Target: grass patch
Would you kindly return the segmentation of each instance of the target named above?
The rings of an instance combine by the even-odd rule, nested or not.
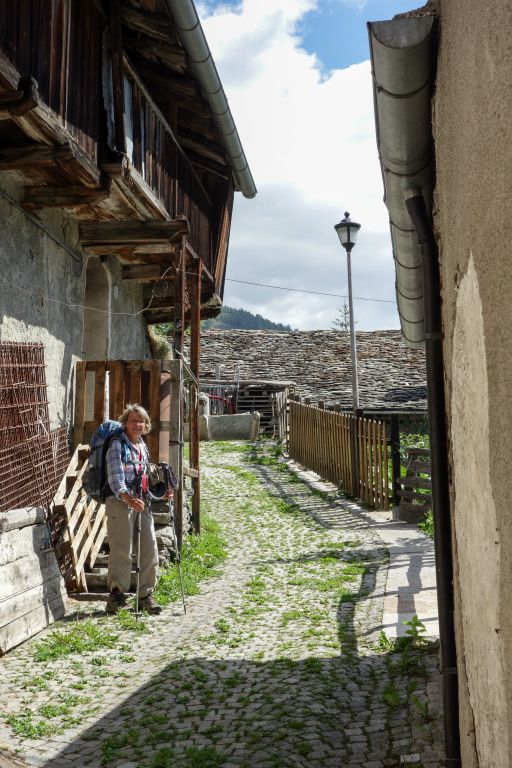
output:
[[[114,617],[121,629],[135,632],[141,634],[149,631],[148,627],[145,621],[140,617],[135,616],[128,608],[121,608]]]
[[[434,538],[434,527],[433,514],[431,510],[427,512],[427,513],[423,522],[418,523],[418,528],[427,536],[432,539]]]
[[[392,709],[398,708],[401,703],[401,699],[399,691],[395,684],[390,683],[384,688],[383,695],[383,699],[386,705]]]
[[[124,747],[135,748],[139,744],[140,732],[137,728],[131,728],[121,733],[110,736],[105,740],[101,746],[101,765],[106,767],[110,766],[119,758],[123,756],[122,751]]]
[[[181,570],[185,594],[190,595],[199,593],[199,583],[205,579],[210,578],[219,574],[218,566],[227,558],[227,544],[220,531],[220,527],[217,522],[204,515],[202,519],[202,533],[198,536],[190,536],[184,542],[181,554]],[[178,569],[176,563],[164,571],[153,594],[158,603],[166,605],[180,598],[181,594]]]
[[[57,630],[52,631],[49,636],[35,645],[35,661],[44,662],[59,659],[74,654],[90,653],[101,648],[114,648],[118,639],[118,635],[110,630],[89,620],[77,624],[67,631]]]
[[[245,454],[250,453],[252,449],[252,445],[244,441],[215,441],[215,453],[240,453]]]
[[[209,746],[200,748],[193,746],[187,748],[185,751],[185,756],[187,759],[190,768],[220,768],[225,760],[225,756],[214,748]]]
[[[86,704],[91,700],[87,697],[79,697],[78,695],[66,694],[61,694],[56,702],[44,704],[40,706],[38,711],[44,718],[52,718],[59,717],[63,715],[68,715],[77,704]]]
[[[23,739],[38,739],[55,733],[56,727],[52,724],[40,720],[34,721],[32,712],[28,711],[19,714],[10,714],[3,717],[7,723],[12,729],[15,735]]]
[[[37,675],[27,680],[21,684],[21,688],[29,690],[33,692],[47,690],[49,689],[48,680],[55,678],[57,672],[51,671],[47,671],[40,675]]]
[[[174,768],[174,752],[171,748],[165,747],[156,752],[152,759],[150,764],[150,768]]]
[[[226,465],[222,464],[224,465],[219,465],[219,468],[225,470],[232,472],[237,475],[240,479],[244,481],[249,485],[255,485],[259,482],[255,474],[252,472],[236,465]]]

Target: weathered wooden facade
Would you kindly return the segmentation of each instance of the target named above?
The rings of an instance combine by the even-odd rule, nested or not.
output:
[[[123,280],[146,284],[144,317],[150,322],[168,321],[175,306],[175,286],[180,270],[196,272],[201,282],[202,317],[221,305],[234,189],[241,186],[248,196],[256,194],[246,162],[242,174],[232,167],[226,135],[218,126],[213,109],[201,90],[205,85],[190,64],[190,56],[181,41],[178,26],[172,14],[173,4],[161,0],[93,2],[83,3],[73,0],[22,0],[16,4],[0,2],[0,173],[8,172],[24,185],[20,204],[32,211],[53,207],[66,209],[81,221],[79,242],[85,254],[102,257],[113,255],[121,265]],[[165,283],[155,296],[153,286],[165,276]],[[186,314],[191,312],[188,295],[184,302]]]
[[[43,344],[45,352],[49,415],[47,428],[72,432],[80,361],[138,361],[143,366],[151,356],[146,325],[174,322],[174,353],[181,372],[185,328],[191,327],[189,378],[191,411],[191,478],[194,486],[193,517],[199,529],[199,444],[197,434],[197,390],[200,319],[214,315],[221,307],[234,192],[254,197],[256,189],[192,0],[21,0],[15,3],[0,1],[0,342]],[[183,375],[179,374],[168,420],[182,424]]]

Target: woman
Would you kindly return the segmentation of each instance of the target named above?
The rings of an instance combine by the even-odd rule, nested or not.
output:
[[[159,614],[161,610],[152,597],[158,574],[158,554],[152,514],[147,502],[149,454],[142,437],[151,431],[151,422],[147,412],[140,404],[128,404],[119,419],[124,428],[121,436],[112,439],[106,454],[107,476],[112,495],[106,498],[107,532],[110,552],[108,563],[108,585],[110,592],[106,606],[106,613],[113,614],[127,605],[125,593],[129,591],[132,566],[131,552],[139,513],[141,519],[139,577],[139,608],[153,614]],[[169,491],[166,498],[172,495]]]

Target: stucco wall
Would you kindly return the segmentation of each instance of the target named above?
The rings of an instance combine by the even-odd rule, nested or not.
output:
[[[435,138],[437,183],[435,224],[440,246],[448,419],[450,436],[455,561],[458,659],[461,697],[461,736],[464,768],[503,768],[512,765],[512,520],[509,483],[510,453],[508,446],[512,432],[512,222],[511,212],[512,146],[510,138],[512,119],[512,44],[510,2],[476,3],[472,0],[439,0],[440,42],[433,125]]]
[[[43,342],[45,349],[46,374],[50,404],[51,428],[73,421],[73,372],[75,362],[82,357],[84,325],[84,304],[86,269],[86,259],[77,248],[78,224],[71,216],[60,211],[39,211],[38,216],[49,231],[76,253],[74,257],[46,234],[17,207],[2,196],[2,191],[17,200],[20,187],[3,179],[0,183],[0,341]],[[141,286],[122,282],[120,266],[110,257],[104,263],[110,285],[110,310],[109,358],[144,359],[150,357],[144,320],[139,313],[143,306]]]

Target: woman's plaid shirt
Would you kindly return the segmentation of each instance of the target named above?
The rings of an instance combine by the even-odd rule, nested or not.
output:
[[[141,440],[135,445],[130,442],[127,437],[113,438],[106,453],[107,480],[111,490],[116,497],[123,493],[132,493],[133,485],[137,474],[141,472],[147,473],[149,458],[148,450],[146,444]],[[124,464],[123,459],[124,452],[122,441],[128,450],[128,461]]]

